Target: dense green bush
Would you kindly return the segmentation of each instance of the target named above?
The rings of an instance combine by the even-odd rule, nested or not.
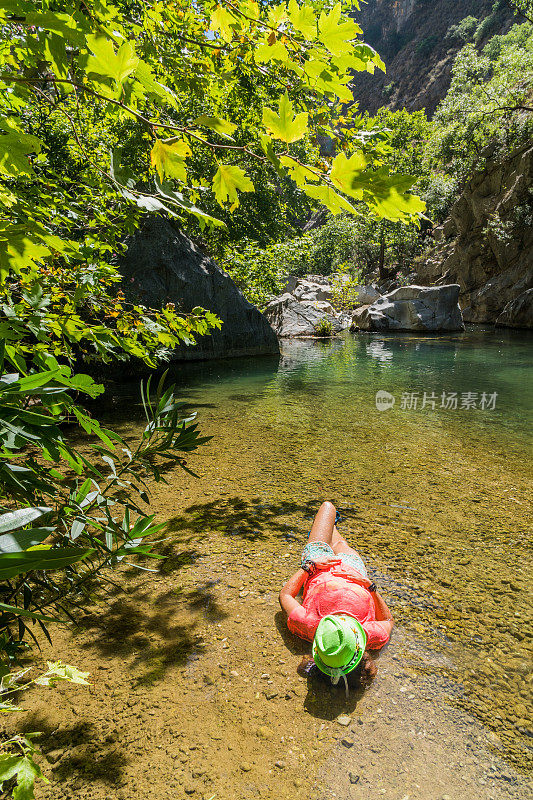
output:
[[[476,30],[474,36],[474,40],[477,46],[481,44],[497,30],[501,28],[505,18],[508,13],[510,4],[506,0],[495,0],[492,7],[491,13],[482,20]]]
[[[482,168],[486,160],[485,148],[491,144],[491,158],[498,157],[529,139],[533,130],[532,115],[525,112],[524,107],[530,106],[531,78],[533,71],[533,24],[513,25],[508,34],[493,36],[479,52],[473,44],[467,44],[458,54],[454,63],[450,89],[435,113],[433,135],[428,145],[427,160],[429,164],[451,176],[459,187],[476,169]]]
[[[471,15],[464,18],[458,23],[449,27],[445,38],[451,40],[455,39],[465,42],[473,41],[472,40],[478,28],[479,22],[478,18]]]
[[[419,41],[415,47],[415,51],[419,56],[424,57],[428,56],[434,49],[441,38],[437,35],[433,34]]]
[[[238,246],[227,251],[227,256],[221,260],[221,265],[228,273],[249,301],[260,308],[264,307],[272,297],[281,292],[287,267],[274,253],[276,247],[289,249],[289,243],[264,249],[260,248],[256,243],[245,239]]]
[[[333,332],[333,326],[331,321],[327,319],[322,319],[314,326],[314,332],[316,336],[321,337],[327,338],[332,336]]]

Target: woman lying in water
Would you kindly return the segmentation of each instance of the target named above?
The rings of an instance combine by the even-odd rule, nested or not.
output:
[[[336,510],[332,503],[324,502],[317,513],[301,558],[302,567],[286,583],[279,595],[280,604],[287,614],[287,624],[290,631],[305,639],[313,642],[312,651],[314,662],[322,674],[329,676],[335,685],[343,675],[346,687],[368,682],[375,676],[377,670],[367,650],[378,650],[388,642],[394,624],[392,616],[385,602],[376,590],[376,586],[368,577],[366,568],[360,556],[340,535],[336,527]],[[302,604],[295,599],[303,585]],[[308,657],[307,663],[314,663]]]

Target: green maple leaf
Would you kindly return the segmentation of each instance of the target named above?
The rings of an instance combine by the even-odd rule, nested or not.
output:
[[[296,182],[299,187],[304,187],[307,181],[317,181],[318,177],[311,167],[307,165],[299,163],[290,156],[281,156],[280,161],[288,170],[292,179]]]
[[[285,62],[289,59],[288,51],[283,43],[278,41],[272,45],[261,43],[255,51],[255,58],[257,63],[265,63],[274,59],[278,61]]]
[[[37,262],[50,255],[50,249],[45,245],[39,242],[33,240],[23,233],[14,231],[9,234],[9,238],[5,239],[0,235],[0,284],[2,284],[11,272],[18,274],[23,270],[30,270],[34,269]]]
[[[21,761],[20,765],[17,771],[17,785],[13,791],[13,800],[34,800],[34,784],[37,777],[43,779],[48,783],[42,774],[40,769],[31,756],[25,756]]]
[[[296,0],[290,0],[288,8],[290,21],[294,28],[300,32],[308,40],[312,40],[316,38],[317,32],[317,25],[314,11],[312,5],[305,5],[299,6]]]
[[[142,86],[145,91],[162,99],[172,104],[177,107],[177,99],[174,93],[167,87],[157,81],[151,67],[145,62],[139,59],[135,72],[135,78]]]
[[[279,177],[284,178],[286,177],[281,165],[280,159],[275,152],[271,138],[266,134],[258,134],[263,151],[274,168]]]
[[[89,35],[86,41],[93,54],[88,60],[87,69],[89,73],[95,73],[104,77],[114,79],[119,86],[123,83],[125,79],[135,71],[139,63],[139,58],[135,55],[134,50],[130,42],[124,42],[115,53],[112,41],[106,37]]]
[[[368,45],[364,43],[357,43],[351,47],[350,52],[332,58],[331,63],[340,70],[368,71],[373,74],[376,67],[380,68],[383,72],[387,71],[384,63],[378,54]]]
[[[302,112],[293,117],[293,105],[288,96],[287,91],[279,100],[279,114],[266,106],[263,110],[263,123],[273,137],[289,143],[294,142],[302,138],[306,134],[308,123],[308,113]]]
[[[402,193],[394,186],[390,186],[389,190],[376,198],[370,205],[378,217],[387,219],[393,221],[406,221],[411,217],[423,214],[426,208],[426,204],[416,195],[408,193]]]
[[[251,192],[255,191],[253,183],[241,168],[233,165],[227,165],[219,164],[218,169],[213,179],[213,189],[216,199],[221,205],[228,200],[232,203],[232,209],[239,205],[237,190],[244,192]]]
[[[216,117],[214,116],[202,115],[194,120],[193,124],[196,125],[210,128],[221,135],[227,137],[231,137],[237,126],[222,118]]]
[[[182,140],[168,144],[160,140],[156,140],[151,152],[151,164],[157,171],[161,180],[166,176],[170,178],[176,178],[182,182],[186,182],[187,178],[185,163],[185,159],[192,154],[187,143]]]
[[[41,149],[41,144],[40,140],[33,136],[11,129],[7,133],[0,136],[0,172],[15,177],[23,175],[33,176],[33,170],[27,156],[32,153],[39,153]]]
[[[17,755],[13,755],[6,753],[2,753],[0,756],[0,788],[3,783],[11,779],[17,772],[20,766],[21,760],[21,756]],[[5,710],[11,710],[10,708]]]
[[[331,187],[324,185],[315,186],[306,184],[302,187],[308,196],[320,201],[335,215],[343,211],[349,211],[350,213],[357,214],[357,210],[343,197],[336,192]]]
[[[324,10],[321,14],[319,20],[319,39],[333,55],[339,56],[349,52],[352,46],[350,42],[357,34],[362,32],[360,27],[351,20],[346,19],[339,23],[341,15],[341,4],[337,3],[328,15]]]
[[[349,159],[342,151],[334,159],[330,175],[331,180],[338,189],[356,199],[361,200],[363,196],[362,188],[358,187],[354,187],[354,181],[366,167],[367,161],[361,152],[355,152]]]
[[[349,75],[344,76],[342,80],[335,74],[326,69],[316,80],[313,86],[317,91],[323,94],[332,94],[339,98],[342,102],[350,102],[353,98],[353,93],[348,84],[351,78]]]
[[[229,11],[219,4],[211,16],[210,25],[211,30],[215,31],[219,31],[223,39],[227,42],[232,42],[234,31],[234,26],[237,24],[235,19]]]
[[[271,7],[268,12],[268,21],[271,26],[277,29],[281,24],[287,20],[287,10],[285,4],[281,2],[281,4]]]
[[[89,675],[89,672],[83,672],[79,670],[74,666],[69,665],[59,662],[47,662],[48,666],[47,672],[34,680],[37,685],[48,686],[53,686],[61,681],[69,682],[74,684],[91,685],[86,679]]]

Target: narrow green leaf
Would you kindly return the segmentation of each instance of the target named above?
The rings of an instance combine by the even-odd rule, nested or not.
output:
[[[19,529],[52,510],[48,507],[27,507],[9,512],[0,516],[0,534]]]
[[[11,613],[16,615],[30,618],[50,623],[59,621],[57,617],[46,616],[39,613],[30,611],[30,610],[0,602],[0,612],[5,613]]]

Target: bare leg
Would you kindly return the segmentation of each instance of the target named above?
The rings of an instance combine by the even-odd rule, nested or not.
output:
[[[333,550],[335,554],[346,553],[354,554],[360,557],[360,554],[346,542],[346,541],[340,534],[335,525],[333,529],[333,534],[331,544]]]
[[[336,510],[333,504],[326,500],[321,506],[315,517],[309,536],[309,542],[324,542],[331,545],[335,520]]]

